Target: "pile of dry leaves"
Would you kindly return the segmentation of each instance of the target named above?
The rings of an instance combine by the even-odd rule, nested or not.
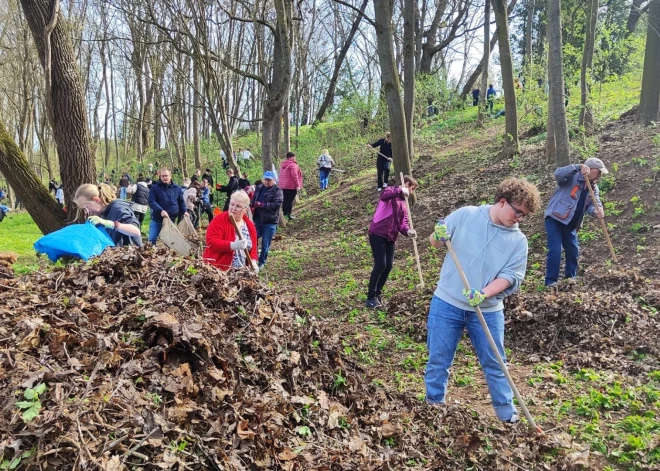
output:
[[[464,469],[478,463],[477,469],[518,469],[516,464],[543,463],[542,456],[554,456],[557,461],[540,464],[541,469],[568,469],[561,463],[570,462],[570,449],[545,454],[556,446],[550,438],[539,439],[531,435],[523,424],[507,426],[457,407],[433,409],[406,395],[388,392],[368,382],[356,367],[342,357],[339,334],[310,318],[296,305],[285,301],[246,271],[221,272],[199,261],[176,257],[166,249],[128,247],[111,251],[90,262],[0,282],[0,458],[29,469],[83,469],[339,470]]]
[[[560,283],[558,290],[548,290],[541,292],[525,292],[510,298],[507,308],[507,345],[519,352],[526,352],[534,362],[540,357],[546,360],[560,359],[569,365],[577,367],[598,367],[624,370],[632,374],[658,369],[660,330],[660,321],[655,313],[660,309],[660,283],[644,277],[637,271],[628,269],[604,269],[600,267],[588,267],[585,274],[572,283],[567,281]]]

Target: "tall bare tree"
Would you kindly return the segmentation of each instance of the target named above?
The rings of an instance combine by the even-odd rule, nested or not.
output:
[[[586,23],[585,27],[586,31],[581,70],[581,105],[579,121],[580,126],[584,126],[588,129],[592,127],[593,123],[593,111],[589,102],[589,89],[588,80],[590,77],[593,65],[593,61],[596,32],[596,27],[598,15],[599,0],[586,0],[587,5],[586,16]]]
[[[645,52],[642,85],[638,117],[639,122],[647,125],[660,119],[660,6],[660,0],[651,0],[649,7],[646,47]]]
[[[490,23],[491,9],[490,0],[486,0],[484,7],[484,53],[481,61],[484,65],[481,80],[477,121],[477,126],[483,126],[488,105],[487,96],[490,56],[491,46],[489,43],[490,33]]]
[[[548,162],[552,162],[553,158],[552,151],[555,151],[554,160],[558,166],[564,166],[570,164],[570,155],[568,131],[564,99],[564,82],[562,48],[561,11],[561,0],[548,0],[548,36],[549,42],[548,65],[549,99],[550,103],[548,121],[552,120],[552,136],[548,133],[546,152]],[[550,143],[551,138],[555,143]]]

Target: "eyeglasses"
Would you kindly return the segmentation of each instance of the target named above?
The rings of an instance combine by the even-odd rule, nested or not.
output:
[[[231,203],[230,203],[229,208],[241,209],[245,209],[247,207],[239,204]]]
[[[514,210],[514,214],[517,220],[518,219],[522,219],[529,215],[520,210],[516,208],[507,200],[505,200],[510,207]]]

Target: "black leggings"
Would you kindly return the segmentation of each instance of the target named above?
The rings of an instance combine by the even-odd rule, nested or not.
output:
[[[283,196],[282,211],[285,216],[291,215],[294,201],[297,193],[297,189],[283,189]]]
[[[393,265],[395,244],[394,242],[377,235],[369,234],[369,240],[372,250],[374,261],[374,266],[371,273],[369,284],[369,290],[367,295],[368,299],[372,299],[382,294],[382,290],[386,282]]]
[[[378,188],[383,188],[383,186],[388,184],[390,169],[391,162],[381,157],[378,157],[377,164]]]
[[[135,212],[135,216],[136,216],[140,226],[140,230],[145,217],[145,215],[146,213]]]

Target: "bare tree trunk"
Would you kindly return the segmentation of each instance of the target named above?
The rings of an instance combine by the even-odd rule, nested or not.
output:
[[[31,169],[26,159],[5,128],[4,124],[0,121],[0,171],[6,178],[9,186],[13,188],[28,212],[42,233],[46,234],[57,230],[63,227],[65,223],[66,215],[45,187],[41,184],[36,175]]]
[[[74,193],[81,184],[96,181],[95,163],[90,152],[88,127],[85,102],[78,70],[75,65],[75,59],[70,37],[61,15],[54,16],[50,0],[21,0],[21,4],[32,33],[46,77],[47,88],[46,93],[51,125],[58,150],[60,169],[66,203],[68,207],[72,207]],[[56,22],[51,34],[45,35],[47,24],[53,20]],[[68,211],[68,220],[73,221],[76,216],[75,211]]]
[[[532,42],[533,28],[533,24],[535,8],[535,0],[527,0],[527,12],[525,32],[525,66],[528,71],[531,72],[531,68],[533,61],[533,49]]]
[[[647,35],[640,102],[638,117],[639,122],[648,125],[659,120],[660,100],[660,6],[660,0],[651,0],[649,9]]]
[[[505,143],[502,153],[502,158],[510,158],[519,153],[517,110],[514,81],[513,63],[509,38],[507,8],[505,0],[492,0],[497,25],[502,79],[505,102],[505,109],[506,129],[504,139]]]
[[[552,100],[548,100],[548,117],[547,122],[546,145],[546,162],[549,164],[556,164],[557,160],[556,145],[554,128],[553,109],[553,104]]]
[[[477,126],[483,127],[484,125],[488,104],[486,97],[488,85],[488,81],[490,57],[491,45],[489,44],[490,32],[490,23],[491,9],[490,0],[485,0],[484,15],[485,19],[484,24],[484,53],[482,58],[482,62],[484,65],[481,79],[478,109]]]
[[[288,97],[283,108],[282,118],[283,128],[283,134],[284,152],[290,152],[290,144],[291,140],[290,133],[290,100]]]
[[[386,0],[374,0],[374,7],[378,13],[375,24],[377,43],[377,49],[381,71],[381,82],[387,104],[390,128],[392,135],[393,163],[398,173],[411,174],[411,165],[408,150],[406,119],[400,92],[400,84],[395,62],[393,38],[392,15],[390,2]]]
[[[415,33],[414,29],[415,21],[415,6],[416,0],[404,0],[403,25],[404,32],[403,45],[403,65],[404,87],[404,108],[409,160],[412,162],[414,156],[413,149],[413,115],[415,100]]]
[[[589,129],[593,126],[593,114],[592,109],[588,101],[589,92],[588,77],[591,73],[593,65],[593,60],[599,2],[598,0],[587,0],[586,23],[585,27],[586,34],[581,69],[581,105],[579,121],[579,125]]]
[[[560,13],[561,9],[561,0],[548,0],[548,25],[549,47],[548,69],[549,97],[551,105],[552,114],[548,116],[548,120],[553,122],[554,140],[556,151],[556,162],[558,166],[564,166],[570,164],[570,154],[568,132],[564,100],[564,85],[562,51],[562,37]]]
[[[199,91],[201,87],[199,85],[199,72],[198,61],[194,61],[193,68],[193,75],[192,79],[194,84],[193,90],[192,121],[192,131],[194,154],[195,168],[201,169],[202,165],[201,161],[200,138],[199,119],[200,109]]]

